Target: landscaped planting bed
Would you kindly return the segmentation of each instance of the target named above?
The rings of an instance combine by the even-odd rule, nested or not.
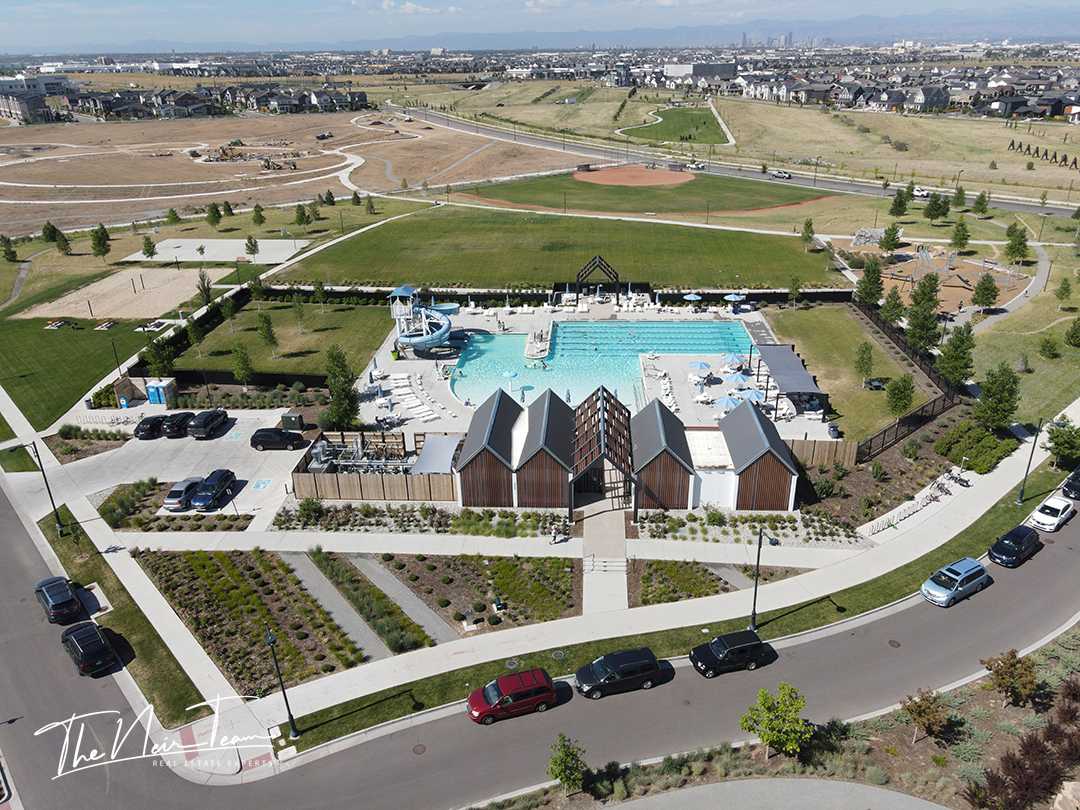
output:
[[[457,629],[466,621],[478,629],[490,630],[507,626],[521,626],[580,614],[582,586],[581,561],[562,558],[486,557],[465,555],[453,556],[397,555],[385,552],[381,557],[384,565],[430,607]],[[496,611],[496,602],[504,606],[501,611]]]
[[[44,437],[43,440],[61,464],[65,464],[122,447],[124,443],[132,438],[131,434],[121,430],[106,430],[102,428],[82,428],[75,425],[66,424],[61,427],[56,435]]]
[[[266,621],[278,641],[276,648],[282,676],[288,686],[316,677],[321,673],[354,666],[363,660],[363,654],[300,583],[287,564],[278,557],[259,550],[248,552],[156,552],[135,548],[130,552],[240,694],[263,696],[277,686],[272,661],[265,644]]]
[[[253,515],[222,512],[211,514],[189,512],[185,514],[158,514],[162,501],[172,487],[172,483],[160,484],[156,478],[150,478],[119,486],[105,498],[98,511],[104,521],[112,528],[119,531],[244,531],[253,519]]]
[[[638,595],[638,600],[631,599],[631,606],[659,604],[709,596],[734,590],[731,585],[699,563],[681,561],[652,560],[636,564],[628,574],[630,580],[629,591]]]
[[[706,504],[700,510],[684,512],[642,512],[639,518],[639,531],[642,537],[651,538],[713,542],[757,543],[759,530],[783,545],[802,543],[826,544],[843,547],[861,543],[853,525],[847,521],[834,519],[824,514],[766,512],[762,513],[729,513]]]

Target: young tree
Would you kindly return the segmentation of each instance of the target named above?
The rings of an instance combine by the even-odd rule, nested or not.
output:
[[[893,198],[889,211],[889,216],[896,218],[903,216],[907,213],[908,201],[906,194],[901,190],[898,191]]]
[[[258,311],[261,311],[261,301],[265,294],[265,288],[261,279],[256,276],[249,281],[246,286],[252,300],[256,302]]]
[[[298,291],[292,298],[292,310],[298,324],[298,334],[303,334],[302,329],[302,324],[306,314],[302,297]]]
[[[333,344],[326,352],[327,387],[331,398],[327,411],[328,416],[333,425],[339,429],[346,429],[354,423],[358,412],[359,402],[359,394],[355,386],[356,376],[348,365],[345,355],[338,344]]]
[[[361,199],[359,196],[358,192],[354,190],[350,199],[351,205],[355,206],[359,206],[361,203]]]
[[[294,224],[301,226],[306,234],[306,228],[312,221],[307,209],[301,204],[297,204],[295,209]]]
[[[954,388],[963,384],[972,377],[974,370],[972,353],[974,346],[971,322],[967,322],[954,330],[946,341],[939,356],[935,362],[935,367],[949,382]]]
[[[951,202],[952,208],[958,210],[966,204],[966,194],[963,187],[957,186],[954,192]]]
[[[320,304],[320,314],[325,314],[325,303],[327,299],[327,295],[324,284],[320,279],[316,279],[313,283],[313,299]]]
[[[757,735],[766,747],[766,761],[772,748],[795,757],[812,735],[812,727],[800,716],[806,702],[797,689],[782,681],[775,697],[765,687],[759,691],[757,703],[749,707],[747,712],[739,717],[739,727],[748,733]]]
[[[104,263],[107,256],[111,250],[111,245],[106,234],[103,238],[102,233],[103,228],[92,232],[91,237],[92,252],[94,256],[102,258]]]
[[[222,217],[221,211],[216,203],[212,202],[207,207],[207,211],[205,216],[205,220],[215,231],[221,221]]]
[[[915,190],[916,186],[914,180],[915,179],[911,179],[907,185],[904,191],[904,195],[906,200],[909,204],[915,199]]]
[[[200,301],[205,306],[209,306],[213,299],[213,295],[212,284],[205,270],[200,269],[197,282],[197,290]]]
[[[56,237],[57,229],[49,220],[42,226],[41,238],[43,242],[56,242]]]
[[[143,360],[152,377],[168,377],[172,375],[174,363],[174,354],[172,348],[162,339],[149,341],[147,347],[142,354]]]
[[[879,249],[885,254],[890,254],[896,251],[899,247],[901,243],[900,238],[900,229],[897,223],[894,222],[887,227],[879,240],[878,245]]]
[[[1054,460],[1055,471],[1063,460],[1071,467],[1080,456],[1080,428],[1074,425],[1068,416],[1063,416],[1059,421],[1048,423],[1046,429],[1046,440],[1042,447],[1050,452]]]
[[[1022,265],[1029,255],[1029,249],[1026,230],[1021,226],[1015,223],[1007,231],[1009,241],[1004,250],[1004,254],[1010,262],[1016,262]]]
[[[327,206],[333,206],[337,203],[334,195],[332,191],[328,190],[323,197],[324,203]]]
[[[228,217],[234,216],[234,212],[230,203],[227,199],[222,204],[221,212],[223,216]]]
[[[950,246],[957,251],[962,251],[966,249],[970,241],[970,232],[963,215],[961,215],[954,227],[951,235]]]
[[[245,252],[250,258],[253,263],[259,252],[259,245],[254,236],[249,234],[246,239],[245,246]]]
[[[880,310],[882,317],[890,323],[897,324],[903,316],[905,309],[902,297],[897,286],[893,285],[889,290],[885,297],[884,302]]]
[[[374,200],[369,194],[365,198],[365,213],[368,215],[372,215],[376,214]]]
[[[279,345],[269,313],[257,313],[258,329],[258,333],[261,339],[271,351],[271,360],[276,360],[275,348]]]
[[[901,707],[911,718],[916,729],[913,735],[912,746],[917,742],[919,730],[927,737],[935,737],[945,731],[948,726],[947,711],[943,697],[935,692],[920,688],[914,697],[910,695],[901,703]]]
[[[986,191],[982,191],[977,196],[971,207],[971,212],[975,214],[980,219],[988,214],[989,208],[989,196]]]
[[[886,406],[892,415],[898,418],[911,409],[914,395],[914,382],[911,374],[904,374],[899,377],[892,379],[886,387]]]
[[[199,255],[202,262],[202,269],[205,269],[205,245],[197,245],[196,250]]]
[[[58,252],[63,255],[68,256],[72,255],[72,251],[69,240],[63,232],[58,228],[56,242]]]
[[[804,253],[808,251],[810,247],[814,242],[815,238],[815,232],[812,220],[811,218],[807,218],[804,222],[800,238],[804,245]]]
[[[570,740],[560,731],[557,741],[550,746],[551,755],[546,773],[560,783],[564,788],[564,798],[568,796],[570,791],[577,792],[582,789],[587,768],[584,758],[584,751],[576,740]]]
[[[179,224],[182,220],[174,208],[169,208],[166,214],[165,221],[166,225],[175,226]]]
[[[191,318],[188,322],[187,327],[187,335],[190,343],[197,348],[198,357],[201,358],[201,346],[204,336],[202,329],[195,319]]]
[[[260,204],[256,203],[253,208],[252,217],[253,224],[258,228],[265,224],[266,218],[263,212],[264,210]]]
[[[987,370],[985,378],[980,386],[981,392],[980,399],[974,404],[973,415],[974,419],[989,430],[1003,429],[1009,426],[1019,405],[1021,395],[1019,375],[1003,360],[996,368]]]
[[[936,219],[941,219],[948,215],[949,207],[948,199],[935,192],[931,193],[923,209],[923,216],[929,220],[932,227]]]
[[[861,277],[856,288],[855,295],[857,299],[872,306],[876,306],[884,291],[879,259],[875,256],[869,256],[865,261]]]
[[[92,233],[92,237],[95,233],[102,241],[108,243],[111,239],[108,231],[103,224],[99,223]]]
[[[15,249],[13,245],[9,243],[9,244],[3,246],[2,251],[2,256],[5,261],[13,263],[18,261],[18,257]]]
[[[1035,661],[1031,658],[1021,658],[1015,648],[999,656],[979,661],[989,672],[989,678],[995,689],[1004,695],[1002,709],[1011,701],[1017,706],[1022,706],[1030,700],[1038,689],[1037,668]]]
[[[827,241],[822,250],[825,260],[825,270],[828,271],[831,262],[834,260],[836,253],[835,249],[831,241]]]
[[[317,222],[320,218],[320,207],[317,201],[313,200],[307,207],[307,212],[311,222]]]
[[[1059,301],[1058,311],[1061,311],[1064,304],[1071,296],[1071,283],[1069,278],[1065,276],[1060,283],[1058,288],[1054,291],[1054,295]]]
[[[1064,337],[1064,342],[1071,347],[1080,347],[1080,318],[1076,319],[1073,319]]]
[[[236,312],[236,304],[234,295],[227,295],[222,298],[220,302],[222,317],[228,321],[230,326],[229,331],[233,334],[233,322]]]
[[[233,372],[235,379],[243,385],[246,385],[254,376],[255,371],[246,347],[243,343],[236,343],[232,349]]]
[[[979,306],[983,311],[994,306],[997,300],[999,292],[998,288],[991,274],[989,273],[984,273],[980,277],[972,293],[972,302],[975,306]]]
[[[156,246],[149,235],[143,236],[142,253],[147,260],[151,260],[156,256],[157,252]]]
[[[861,388],[865,388],[866,379],[873,374],[873,349],[872,344],[868,341],[863,341],[857,348],[854,363],[854,370],[862,379]]]
[[[791,279],[787,296],[788,297],[789,305],[794,308],[796,305],[801,292],[801,281],[798,276],[793,276]]]

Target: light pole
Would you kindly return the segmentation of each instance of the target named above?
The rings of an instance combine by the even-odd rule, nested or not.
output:
[[[1050,421],[1041,416],[1032,440],[1032,445],[1020,491],[1016,501],[1016,505],[1022,506],[1027,479],[1032,461],[1035,447],[1037,444],[1039,434],[1044,423]]]
[[[706,217],[705,224],[708,224],[709,220],[710,209],[710,205],[711,201],[707,199],[706,208]]]
[[[273,661],[286,709],[290,728],[290,739],[294,740],[300,737],[300,733],[296,726],[288,701],[286,692],[276,656],[275,646],[277,639],[271,632],[268,624],[264,619],[264,625],[266,629],[266,636],[264,640],[271,652]]]
[[[894,164],[894,174],[893,181],[895,184],[897,177],[898,161]]]
[[[815,168],[813,184],[816,188],[816,183],[819,164],[821,157],[822,156],[818,156],[815,160]]]
[[[47,478],[40,456],[36,447],[36,442],[33,441],[26,444],[16,445],[8,448],[8,452],[13,452],[20,448],[25,448],[29,447],[33,452],[37,463],[42,475],[45,486],[53,511],[54,521],[58,536],[63,536],[63,529]]]
[[[566,201],[567,195],[565,191],[564,192],[564,214],[566,214],[566,210],[567,206]]]
[[[114,353],[114,357],[116,364],[118,375],[118,379],[123,377],[121,370],[117,352],[115,346],[115,340],[114,336],[109,338]]]
[[[962,175],[963,169],[959,169],[957,173],[955,188],[959,188],[959,184],[960,176]]]
[[[754,588],[751,617],[750,624],[748,629],[755,632],[757,631],[756,618],[756,607],[760,565],[760,561],[763,539],[765,536],[763,528],[759,528],[758,537],[758,541],[757,558],[755,567]],[[775,538],[770,538],[770,543]]]

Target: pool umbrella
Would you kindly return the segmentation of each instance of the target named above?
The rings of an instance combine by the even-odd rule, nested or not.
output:
[[[435,299],[433,295],[431,298],[430,306],[433,307],[435,306]]]
[[[743,360],[742,354],[728,353],[720,356],[720,361],[729,364],[741,364]]]
[[[373,373],[369,371],[368,380],[368,385],[374,385],[374,382]]]
[[[381,383],[378,384],[377,392],[377,396],[381,398],[383,395],[383,390],[381,386]]]
[[[517,372],[512,370],[508,370],[504,372],[503,376],[509,380],[511,380],[517,376]],[[512,391],[512,381],[509,384],[509,390]]]
[[[373,356],[372,363],[372,368],[377,371],[377,359]]]
[[[393,405],[392,398],[388,398],[388,403],[387,401],[388,409],[388,413],[392,413],[393,407]]]
[[[683,296],[683,300],[690,301],[701,301],[701,296],[691,293]]]
[[[725,378],[727,382],[735,384],[744,384],[750,381],[752,379],[747,375],[739,373],[728,376]]]
[[[707,370],[711,368],[710,364],[702,361],[694,361],[687,364],[690,369],[700,370]]]
[[[506,308],[509,309],[510,305],[509,300],[509,296],[507,292],[505,302],[506,300]]]
[[[724,296],[724,301],[737,302],[744,300],[744,296],[734,293]]]
[[[473,303],[471,299],[471,295],[469,296],[468,297],[468,305],[470,309],[473,307]]]
[[[730,409],[734,408],[741,404],[742,400],[731,396],[725,396],[713,400],[713,403],[718,406],[723,408]]]
[[[766,397],[765,393],[756,389],[747,389],[740,392],[738,395],[743,399],[751,401],[763,401]]]

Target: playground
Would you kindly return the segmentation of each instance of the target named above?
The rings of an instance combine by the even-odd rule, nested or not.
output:
[[[891,287],[898,287],[905,304],[910,304],[910,294],[912,289],[927,272],[937,273],[939,280],[939,294],[942,312],[955,312],[971,304],[971,297],[982,272],[990,272],[998,289],[997,305],[1001,305],[1018,295],[1026,288],[1030,280],[1028,275],[1010,270],[995,263],[962,259],[940,247],[917,247],[913,259],[881,270],[886,294]]]

